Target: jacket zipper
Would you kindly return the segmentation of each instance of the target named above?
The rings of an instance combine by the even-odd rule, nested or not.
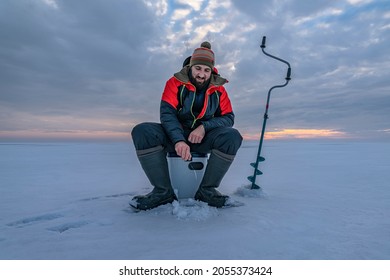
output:
[[[180,93],[180,105],[183,106],[183,93],[185,86],[186,85],[183,85]]]
[[[196,89],[195,87],[194,92],[193,99],[191,105],[190,111],[192,116],[193,116],[194,119],[191,126],[191,130],[193,128],[197,120],[197,119],[193,113],[193,107],[196,96]]]
[[[202,110],[199,115],[198,118],[195,117],[192,111],[193,103],[194,105],[195,95],[191,106],[191,113],[194,118],[193,122],[191,126],[191,128],[193,128],[197,120],[201,119],[204,115],[207,109],[209,98],[209,94],[206,92],[209,90],[206,90],[205,94],[205,98]],[[196,93],[196,90],[193,92]]]

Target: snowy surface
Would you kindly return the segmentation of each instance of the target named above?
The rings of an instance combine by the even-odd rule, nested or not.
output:
[[[245,142],[221,185],[220,191],[245,204],[238,208],[216,209],[199,202],[186,200],[163,206],[149,211],[133,212],[128,205],[131,196],[149,191],[150,187],[135,156],[134,147],[129,143],[34,143],[28,144],[0,143],[0,259],[254,259],[390,259],[390,143],[326,142],[296,142],[266,141],[263,148],[266,161],[259,165],[264,174],[256,181],[263,187],[263,191],[249,191],[243,187],[248,184],[246,177],[252,174],[253,168],[249,165],[254,159],[257,152],[257,142]]]

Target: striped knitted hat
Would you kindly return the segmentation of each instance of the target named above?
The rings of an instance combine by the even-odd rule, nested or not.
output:
[[[214,68],[215,59],[214,57],[214,53],[211,49],[211,44],[206,41],[201,44],[200,48],[195,49],[191,58],[190,63],[190,68],[194,65],[200,64],[208,66],[212,69]]]

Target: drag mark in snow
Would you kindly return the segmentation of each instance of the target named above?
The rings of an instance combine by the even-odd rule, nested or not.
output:
[[[38,216],[30,217],[15,221],[15,222],[8,223],[7,226],[13,226],[20,227],[33,224],[40,222],[46,221],[50,221],[56,219],[61,218],[64,216],[62,214],[56,213],[50,213],[48,214],[40,215]]]
[[[73,229],[79,228],[88,224],[88,222],[84,221],[80,221],[76,222],[73,222],[67,223],[57,226],[49,228],[47,229],[50,231],[55,231],[61,233],[62,233],[68,230]]]
[[[135,194],[133,193],[122,193],[120,194],[116,194],[103,196],[99,196],[93,197],[82,199],[79,201],[89,201],[102,199],[107,198],[116,198],[126,196],[131,196]]]

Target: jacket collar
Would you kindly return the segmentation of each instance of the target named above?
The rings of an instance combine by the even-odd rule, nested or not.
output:
[[[189,75],[189,71],[190,67],[189,65],[182,67],[181,71],[178,72],[174,74],[174,77],[178,79],[180,81],[187,84],[188,83],[190,83]],[[228,80],[222,77],[219,74],[213,73],[212,72],[209,87],[216,86],[221,86],[228,82]]]

